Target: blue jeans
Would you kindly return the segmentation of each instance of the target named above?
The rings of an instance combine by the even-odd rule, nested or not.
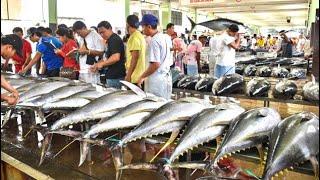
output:
[[[107,87],[112,87],[117,89],[121,89],[122,83],[121,85],[120,80],[122,80],[125,78],[122,78],[118,79],[107,79],[106,82]]]
[[[226,75],[230,74],[234,74],[235,72],[235,66],[222,66],[218,64],[216,64],[215,67],[214,74],[214,78],[218,79],[223,76]]]
[[[196,65],[189,65],[188,63],[187,68],[187,75],[192,76],[197,76],[198,74],[198,66]]]

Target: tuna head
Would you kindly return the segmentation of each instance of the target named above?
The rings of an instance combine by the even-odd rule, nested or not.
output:
[[[243,78],[241,75],[237,74],[231,74],[224,76],[215,81],[212,87],[212,91],[214,95],[224,95],[229,94],[237,90],[242,87],[243,82]]]
[[[217,138],[218,136],[222,135],[228,125],[239,115],[245,111],[244,109],[236,104],[232,103],[226,103],[222,104],[218,104],[215,108],[207,109],[203,111],[193,118],[185,130],[180,139],[177,146],[171,156],[169,160],[170,164],[182,154],[188,150],[198,146],[199,145],[208,142],[213,139]],[[197,136],[193,135],[197,134]]]
[[[263,67],[259,68],[257,74],[261,77],[270,77],[272,72],[271,68],[268,66],[261,66]]]
[[[275,174],[287,168],[292,167],[307,160],[311,160],[315,170],[319,168],[314,163],[316,154],[320,153],[319,152],[319,118],[315,114],[307,112],[301,112],[303,113],[296,114],[289,117],[280,122],[273,130],[271,134],[270,142],[270,146],[268,151],[267,160],[264,173],[263,175],[263,179],[267,180],[272,178]]]
[[[215,156],[213,161],[213,165],[216,166],[220,158],[235,152],[256,146],[266,141],[271,132],[272,129],[280,122],[281,118],[278,112],[273,109],[264,107],[262,108],[257,108],[249,110],[239,115],[233,122],[227,132],[221,144],[218,148]]]
[[[288,99],[292,99],[297,92],[297,85],[292,81],[285,79],[276,84],[276,85],[273,90],[273,94],[274,98]]]
[[[306,83],[303,87],[303,95],[305,100],[314,101],[319,101],[319,83],[317,82],[310,82]]]
[[[249,81],[246,88],[246,94],[251,97],[256,97],[267,96],[268,94],[268,90],[269,90],[271,86],[269,82],[266,79],[262,78],[254,78]]]
[[[257,69],[255,65],[248,65],[244,70],[244,75],[247,76],[254,76],[256,73]]]

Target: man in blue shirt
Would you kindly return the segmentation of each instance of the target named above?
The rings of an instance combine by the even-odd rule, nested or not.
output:
[[[45,75],[49,77],[57,77],[59,76],[60,68],[62,67],[63,63],[63,58],[55,53],[55,49],[60,48],[61,48],[62,44],[58,39],[49,35],[50,36],[41,37],[38,41],[38,43],[36,49],[36,54],[32,60],[29,63],[20,73],[20,74],[24,74],[26,72],[35,64],[39,61],[41,56],[46,67]]]

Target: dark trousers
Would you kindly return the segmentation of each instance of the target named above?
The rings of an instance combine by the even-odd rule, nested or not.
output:
[[[39,75],[40,74],[39,70],[40,72],[41,61],[39,59],[36,64],[36,74]]]
[[[60,69],[55,69],[49,70],[47,69],[45,73],[46,76],[49,77],[59,77]]]
[[[184,74],[187,74],[187,64],[185,64],[183,63]]]

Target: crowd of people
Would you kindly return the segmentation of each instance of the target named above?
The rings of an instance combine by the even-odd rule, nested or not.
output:
[[[8,59],[12,59],[14,63],[14,72],[23,75],[29,75],[34,66],[38,75],[43,74],[49,77],[61,76],[61,71],[66,71],[70,73],[70,78],[77,79],[93,84],[102,83],[109,87],[121,88],[121,79],[137,85],[146,91],[170,100],[172,89],[172,81],[170,69],[174,68],[178,69],[183,73],[192,76],[197,76],[200,72],[200,58],[203,47],[209,46],[210,50],[209,67],[211,66],[211,76],[218,78],[227,74],[235,73],[235,61],[236,50],[245,49],[256,52],[262,49],[277,52],[282,57],[290,57],[303,54],[307,56],[311,54],[309,37],[304,37],[302,33],[298,38],[289,38],[284,31],[280,32],[279,37],[269,35],[265,37],[254,34],[251,38],[238,33],[239,29],[238,25],[232,25],[221,34],[211,37],[188,34],[188,38],[184,33],[178,36],[172,23],[168,24],[164,33],[158,31],[159,18],[146,13],[141,20],[135,15],[129,15],[126,19],[126,29],[127,35],[120,37],[121,31],[114,32],[112,25],[107,21],[101,21],[98,25],[88,28],[84,22],[76,21],[71,28],[61,23],[54,33],[50,28],[40,27],[33,27],[29,28],[25,37],[22,28],[14,27],[12,37],[21,39],[21,52],[15,53],[11,56],[1,55],[5,61],[2,65],[2,70],[10,70]],[[6,36],[1,37],[1,44],[5,43]],[[143,31],[138,31],[141,25]]]

